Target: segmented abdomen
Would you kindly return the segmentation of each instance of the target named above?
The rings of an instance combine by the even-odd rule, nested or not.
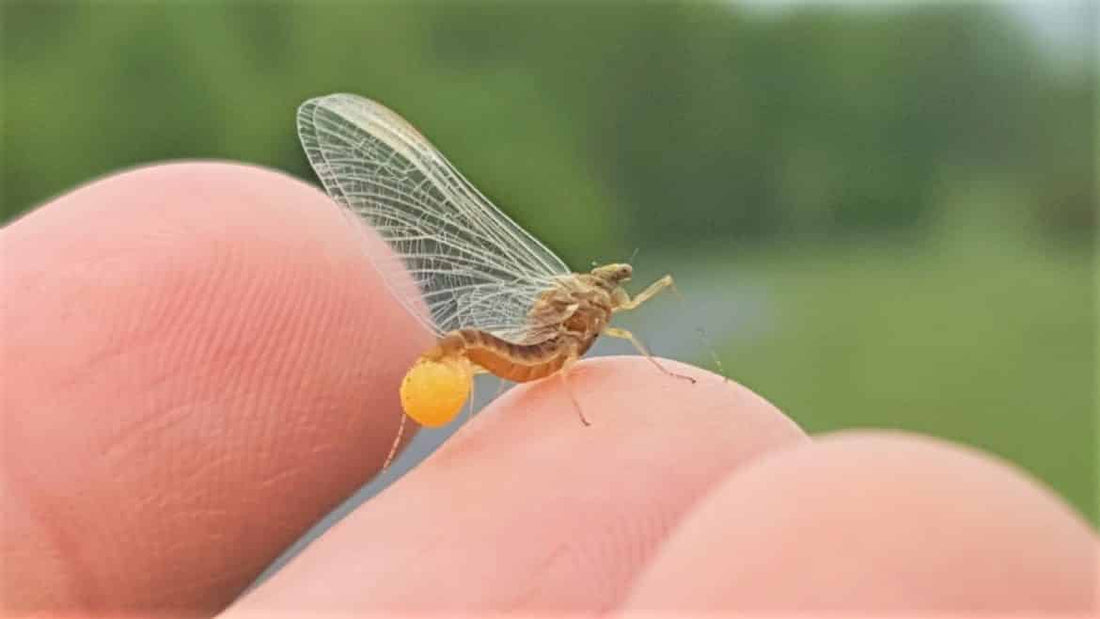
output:
[[[560,336],[537,344],[525,345],[511,343],[489,333],[475,329],[461,329],[450,333],[440,340],[438,348],[443,355],[461,354],[477,365],[497,376],[515,382],[525,382],[545,377],[559,370],[570,356],[583,354],[588,345],[581,345],[574,337]]]

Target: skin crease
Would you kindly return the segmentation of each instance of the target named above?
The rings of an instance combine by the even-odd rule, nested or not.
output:
[[[432,340],[385,291],[361,247],[377,240],[350,226],[317,189],[274,172],[233,164],[187,162],[125,172],[87,185],[8,225],[0,234],[3,287],[3,465],[0,475],[5,615],[38,609],[73,614],[212,614],[224,608],[291,540],[378,471],[398,423],[397,389],[403,373]],[[368,613],[418,614],[432,610],[599,614],[700,611],[1085,610],[1096,583],[1096,537],[1069,509],[1030,478],[987,456],[923,437],[857,433],[811,441],[786,416],[747,389],[697,369],[667,361],[671,369],[700,378],[697,386],[663,376],[641,358],[583,360],[569,380],[594,426],[583,429],[557,379],[515,387],[488,407],[424,464],[333,528],[281,572],[234,604],[224,615]]]

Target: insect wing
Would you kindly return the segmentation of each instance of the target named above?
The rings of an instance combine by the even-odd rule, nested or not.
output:
[[[422,135],[396,113],[373,101],[353,95],[335,94],[309,100],[300,106],[297,116],[298,132],[309,161],[329,194],[372,226],[392,248],[394,257],[370,256],[393,293],[409,311],[439,335],[458,328],[475,327],[516,343],[537,341],[546,335],[545,325],[532,324],[529,312],[536,299],[570,272],[562,260],[495,207],[454,168]]]

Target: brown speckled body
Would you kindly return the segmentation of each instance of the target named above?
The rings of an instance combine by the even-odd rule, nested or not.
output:
[[[540,325],[539,336],[532,337],[533,343],[516,344],[479,329],[460,329],[447,334],[423,357],[435,359],[458,355],[464,356],[477,366],[501,378],[516,382],[525,382],[546,377],[561,369],[565,364],[584,355],[608,324],[615,309],[630,298],[619,286],[632,274],[629,265],[609,265],[585,274],[576,274],[562,279],[557,287],[547,290],[534,305],[529,314],[533,325]]]

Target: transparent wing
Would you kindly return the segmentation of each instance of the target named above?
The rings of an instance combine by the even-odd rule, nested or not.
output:
[[[298,133],[310,162],[329,194],[375,228],[394,251],[392,259],[371,255],[389,287],[405,307],[439,335],[458,328],[479,328],[516,343],[538,341],[548,334],[548,325],[532,323],[528,313],[536,299],[570,271],[562,260],[495,207],[454,168],[422,135],[395,113],[371,100],[348,94],[335,94],[306,101],[297,112]]]

